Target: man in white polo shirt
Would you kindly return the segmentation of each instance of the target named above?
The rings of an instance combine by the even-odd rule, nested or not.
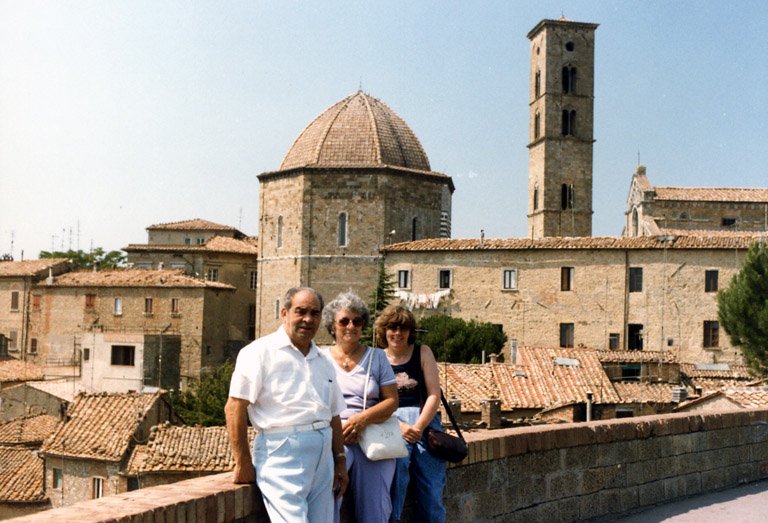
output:
[[[228,434],[235,462],[234,483],[258,483],[271,521],[310,522],[327,522],[333,519],[334,495],[342,496],[348,483],[343,438],[339,413],[346,408],[332,364],[319,353],[313,339],[319,326],[323,304],[321,296],[311,288],[292,288],[287,292],[280,312],[283,325],[275,332],[254,341],[240,351],[230,385],[229,399],[225,407]],[[246,415],[257,432],[252,457],[248,445]]]

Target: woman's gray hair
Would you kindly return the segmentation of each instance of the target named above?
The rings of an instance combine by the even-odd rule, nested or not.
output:
[[[322,324],[328,331],[331,336],[335,339],[334,332],[334,326],[335,318],[338,312],[344,310],[348,310],[359,315],[363,320],[363,324],[362,328],[365,329],[369,323],[370,313],[367,305],[358,295],[351,291],[341,293],[334,299],[325,306],[322,312]]]

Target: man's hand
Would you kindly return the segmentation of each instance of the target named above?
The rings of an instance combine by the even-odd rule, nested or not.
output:
[[[255,482],[255,470],[251,462],[246,462],[241,465],[236,464],[233,471],[233,483],[238,484],[246,484]]]
[[[345,492],[349,483],[349,479],[346,467],[346,462],[343,460],[335,463],[334,471],[333,492],[336,498],[340,498]]]

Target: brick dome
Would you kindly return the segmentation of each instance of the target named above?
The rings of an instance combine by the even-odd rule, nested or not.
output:
[[[429,161],[418,139],[403,119],[382,102],[361,91],[354,94],[336,103],[313,120],[300,134],[283,160],[280,170],[304,167],[377,167],[388,166],[430,171]]]

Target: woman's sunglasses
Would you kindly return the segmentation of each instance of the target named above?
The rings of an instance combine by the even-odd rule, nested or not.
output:
[[[347,326],[351,323],[356,327],[361,327],[363,324],[363,320],[360,316],[352,319],[345,317],[335,321],[337,324],[343,327]]]

